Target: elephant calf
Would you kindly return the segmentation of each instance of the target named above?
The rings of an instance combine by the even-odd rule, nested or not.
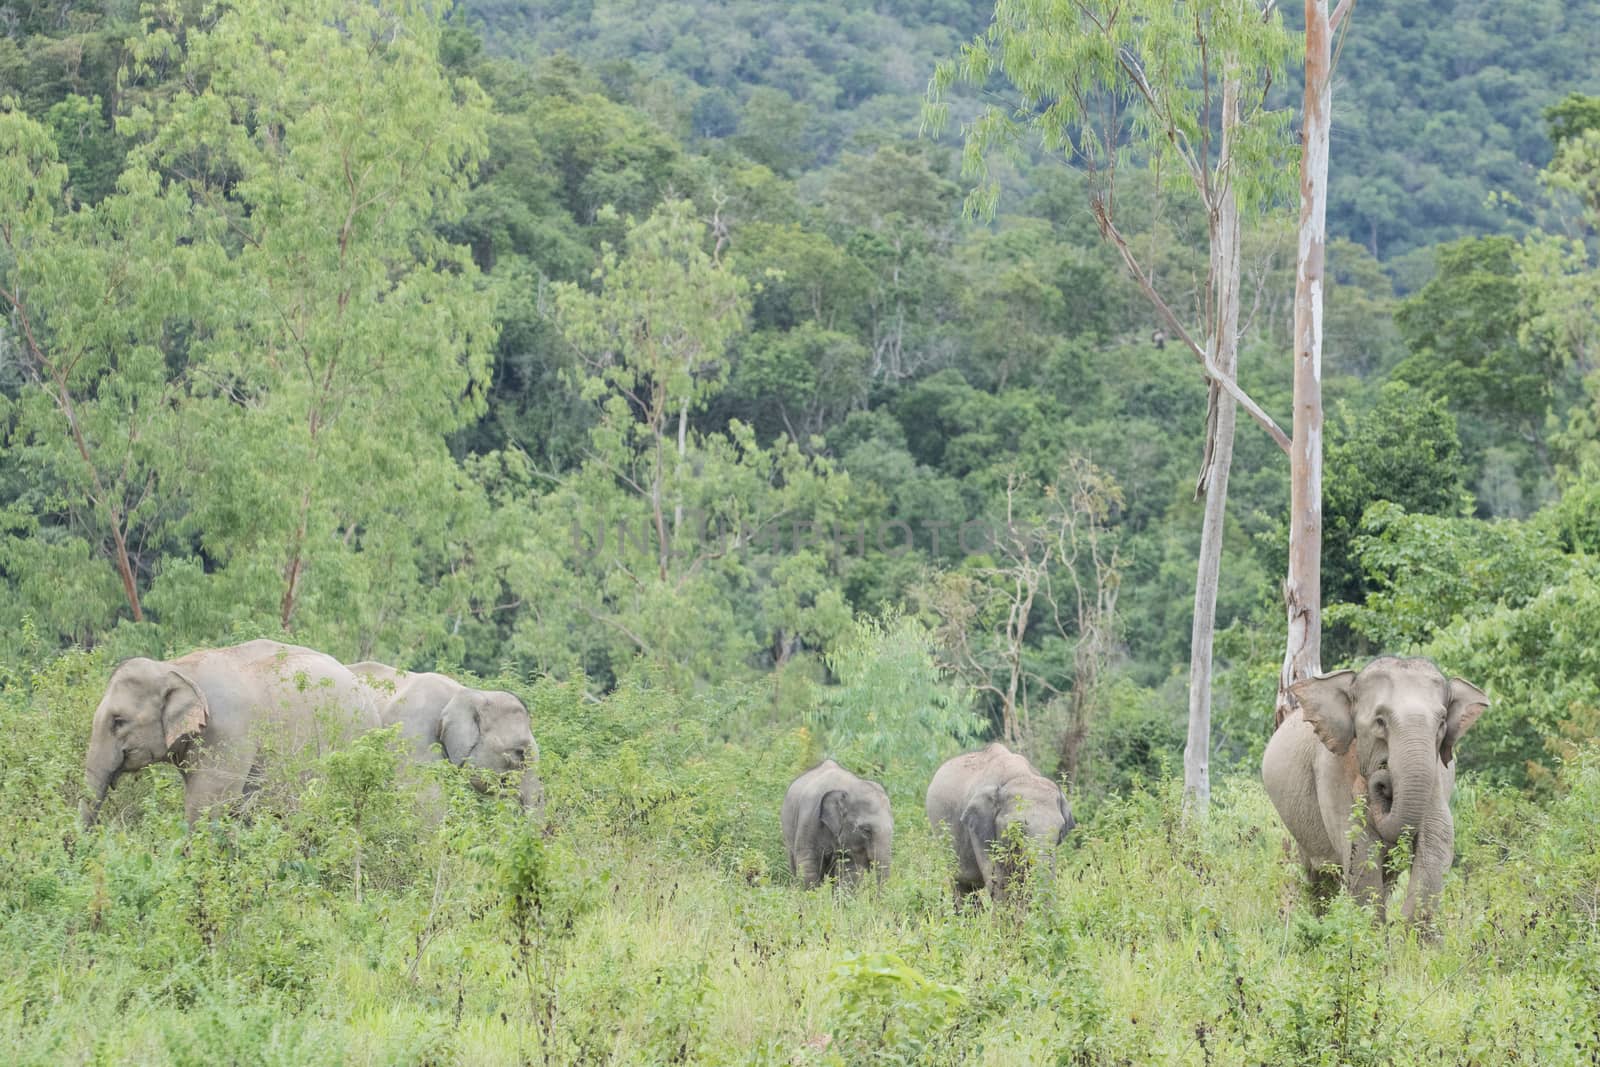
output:
[[[472,689],[440,673],[403,672],[382,663],[366,661],[351,665],[350,669],[378,694],[383,725],[400,724],[416,763],[426,763],[444,757],[457,766],[465,765],[496,774],[519,772],[519,794],[525,811],[542,818],[544,807],[543,787],[536,770],[539,752],[531,731],[529,712],[521,700],[509,692]],[[492,782],[483,775],[472,777],[475,788],[487,791]]]
[[[893,827],[889,797],[881,784],[860,778],[830,759],[798,776],[786,792],[781,811],[781,825],[791,870],[809,890],[831,875],[854,884],[866,870],[874,870],[880,883],[888,877],[892,851]]]
[[[81,812],[85,826],[93,826],[108,790],[120,778],[161,760],[176,764],[184,781],[186,815],[192,825],[208,807],[238,797],[260,774],[264,739],[291,749],[321,751],[328,745],[381,725],[371,691],[337,660],[308,648],[262,639],[227,648],[197,651],[167,662],[135,657],[117,666],[94,716],[85,769],[87,796]]]
[[[1076,825],[1058,783],[1040,774],[1026,758],[996,741],[979,752],[963,754],[947,761],[938,769],[927,790],[926,813],[935,832],[944,824],[950,828],[958,862],[955,886],[958,900],[984,887],[995,901],[1004,899],[1008,883],[1016,874],[1014,858],[992,856],[990,847],[1015,824],[1025,837],[1053,850]]]
[[[1402,911],[1407,920],[1427,918],[1435,905],[1453,857],[1454,829],[1448,804],[1455,782],[1455,750],[1462,736],[1489,705],[1481,689],[1459,678],[1448,678],[1427,659],[1376,658],[1361,671],[1343,670],[1302,680],[1289,690],[1299,705],[1276,730],[1263,755],[1263,777],[1268,795],[1298,847],[1299,856],[1319,897],[1331,891],[1337,877],[1359,898],[1376,903],[1381,917],[1390,883],[1388,853],[1404,833],[1413,832],[1411,876]],[[1359,819],[1354,809],[1362,797],[1367,802]]]

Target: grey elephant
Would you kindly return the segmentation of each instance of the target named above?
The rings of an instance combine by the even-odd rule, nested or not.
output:
[[[116,667],[94,716],[85,767],[86,798],[80,811],[86,827],[94,825],[109,788],[120,778],[163,760],[175,764],[183,777],[186,815],[192,825],[211,806],[236,799],[258,783],[269,746],[288,752],[320,752],[380,725],[377,704],[370,689],[334,658],[308,648],[262,639],[226,648],[197,651],[171,661],[131,658]]]
[[[874,871],[880,884],[889,877],[894,833],[889,795],[879,783],[861,778],[829,759],[798,776],[787,790],[781,809],[781,824],[791,872],[797,875],[806,889],[814,888],[831,875],[843,883],[855,884],[867,870]]]
[[[536,769],[540,752],[531,731],[529,711],[520,699],[508,692],[478,690],[442,674],[427,672],[405,672],[375,661],[362,661],[349,668],[377,694],[384,726],[400,724],[403,737],[411,744],[414,762],[425,763],[441,759],[496,774],[519,774],[519,796],[525,810],[536,817],[544,817],[544,791]],[[472,777],[474,787],[488,792],[493,780],[480,774]]]
[[[992,846],[1015,824],[1026,838],[1052,851],[1076,825],[1064,794],[1056,782],[1040,774],[1026,758],[996,741],[981,751],[959,755],[945,762],[935,774],[927,790],[926,813],[934,830],[949,826],[958,862],[955,884],[957,900],[984,887],[995,901],[1004,900],[1008,885],[1018,872],[1014,857],[994,856]]]
[[[1290,687],[1298,706],[1276,730],[1263,755],[1263,779],[1270,798],[1296,844],[1315,896],[1321,901],[1342,882],[1358,898],[1375,903],[1381,917],[1391,880],[1388,853],[1406,832],[1413,832],[1411,875],[1403,906],[1404,918],[1420,921],[1432,914],[1453,856],[1454,826],[1448,803],[1454,787],[1456,745],[1490,703],[1482,689],[1459,678],[1449,678],[1428,660],[1381,657],[1359,671],[1342,670],[1306,679]]]

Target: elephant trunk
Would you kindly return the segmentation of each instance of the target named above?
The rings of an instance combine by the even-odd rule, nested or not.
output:
[[[100,809],[111,786],[119,773],[122,762],[122,754],[111,745],[104,743],[96,743],[91,745],[86,763],[85,776],[85,787],[87,795],[80,804],[80,815],[86,829],[92,827],[97,820]]]
[[[1376,771],[1368,780],[1369,812],[1372,823],[1386,844],[1394,845],[1405,832],[1418,830],[1437,799],[1438,781],[1436,749],[1427,739],[1393,748],[1392,765],[1400,770],[1398,775],[1388,767]]]
[[[889,878],[891,862],[891,853],[889,847],[878,847],[872,854],[872,866],[879,884],[885,884]]]
[[[524,811],[538,819],[543,820],[545,805],[544,790],[540,779],[533,767],[527,767],[522,774],[519,789],[519,795]]]

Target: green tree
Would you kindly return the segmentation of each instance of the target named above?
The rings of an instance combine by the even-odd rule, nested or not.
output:
[[[165,174],[203,208],[206,238],[233,247],[217,336],[196,359],[194,391],[209,400],[203,422],[220,447],[196,479],[192,520],[209,554],[231,572],[230,590],[243,601],[274,595],[278,625],[293,630],[309,582],[320,584],[322,620],[347,606],[343,582],[393,577],[351,573],[352,556],[381,545],[396,560],[425,506],[439,506],[427,489],[454,479],[442,436],[478,410],[494,333],[489,302],[466,250],[435,239],[432,223],[460,215],[470,172],[484,153],[487,110],[482,92],[470,81],[451,79],[439,65],[439,14],[401,5],[322,0],[287,0],[224,13],[211,24],[183,26],[180,88],[170,99],[135,109],[127,127],[145,141],[134,153],[138,163]],[[173,60],[169,28],[153,22],[134,53],[142,69]]]
[[[1014,84],[1020,98],[1007,110],[990,104],[965,126],[965,173],[980,180],[967,205],[992,214],[1000,190],[989,169],[989,158],[1033,134],[1043,150],[1083,166],[1093,179],[1091,207],[1104,236],[1175,335],[1200,362],[1212,389],[1200,486],[1206,497],[1192,625],[1186,795],[1199,813],[1208,806],[1212,648],[1225,510],[1237,405],[1241,404],[1287,449],[1287,437],[1236,385],[1241,286],[1241,232],[1247,220],[1271,205],[1283,179],[1288,111],[1269,107],[1268,93],[1287,62],[1292,45],[1271,5],[1225,0],[1191,4],[999,0],[990,29],[963,48],[960,58],[940,65],[932,82],[927,122],[937,133],[949,118],[946,97],[958,82],[983,87],[998,73]],[[1196,310],[1201,326],[1191,334],[1185,309],[1172,309],[1118,226],[1116,177],[1131,143],[1158,177],[1198,199],[1205,216],[1210,260]]]
[[[1508,236],[1463,239],[1436,249],[1438,272],[1434,279],[1403,302],[1395,320],[1411,354],[1395,368],[1394,376],[1426,395],[1447,398],[1459,419],[1465,460],[1481,477],[1493,447],[1513,450],[1529,495],[1536,494],[1538,477],[1550,469],[1543,433],[1561,363],[1548,346],[1528,340],[1528,312],[1518,275],[1517,242]],[[1520,495],[1507,504],[1513,510],[1520,508]]]
[[[916,619],[892,613],[881,618],[865,617],[857,621],[827,656],[828,665],[840,684],[825,690],[806,719],[824,752],[868,774],[880,775],[897,797],[918,791],[942,761],[979,738],[982,720],[971,711],[971,692],[950,680],[938,667],[934,635]]]
[[[1456,516],[1469,507],[1471,499],[1461,482],[1462,467],[1455,420],[1442,397],[1430,397],[1397,381],[1385,385],[1373,410],[1346,422],[1329,444],[1324,508],[1323,579],[1328,602],[1362,603],[1367,589],[1354,547],[1368,509],[1382,500],[1414,514]]]
[[[1581,381],[1578,388],[1557,392],[1557,406],[1569,406],[1566,428],[1553,439],[1564,477],[1600,471],[1600,331],[1596,330],[1594,309],[1600,297],[1600,266],[1593,251],[1595,234],[1600,233],[1600,98],[1572,94],[1545,112],[1552,140],[1556,143],[1555,157],[1541,175],[1544,185],[1565,206],[1576,206],[1552,233],[1534,232],[1523,243],[1518,254],[1519,281],[1528,317],[1522,337],[1541,351],[1545,351]]]
[[[182,390],[171,378],[173,364],[181,365],[196,332],[191,325],[208,317],[207,288],[222,258],[216,245],[193,244],[190,201],[147,171],[126,174],[116,195],[73,212],[63,196],[70,177],[48,132],[40,124],[0,103],[0,242],[5,254],[0,292],[9,319],[0,336],[16,346],[27,384],[7,411],[7,459],[25,480],[8,512],[8,538],[51,537],[39,525],[60,526],[54,538],[60,571],[94,558],[113,569],[129,619],[144,620],[143,597],[152,566],[173,508],[174,427]],[[84,614],[57,621],[62,633],[82,640],[114,620],[103,597],[74,606]],[[49,565],[37,552],[12,545],[10,570],[20,579],[33,567]]]
[[[692,203],[668,200],[651,218],[629,228],[626,255],[607,247],[595,272],[596,293],[566,283],[556,289],[556,309],[562,331],[583,357],[592,375],[585,391],[592,399],[609,393],[616,402],[605,405],[610,427],[643,464],[628,463],[623,478],[649,499],[658,553],[658,577],[665,582],[672,545],[667,527],[670,506],[674,533],[683,518],[683,501],[667,501],[670,467],[687,459],[689,414],[722,388],[727,376],[726,351],[733,336],[743,329],[748,302],[746,281],[723,265],[716,253],[703,248],[707,227],[694,218]]]

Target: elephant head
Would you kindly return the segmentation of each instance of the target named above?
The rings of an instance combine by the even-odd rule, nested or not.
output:
[[[107,793],[118,777],[167,758],[206,727],[210,712],[204,695],[188,675],[164,663],[137,657],[121,664],[115,671],[94,716],[85,769],[86,798],[81,812],[85,826],[93,826]]]
[[[1488,706],[1488,697],[1476,686],[1459,678],[1448,678],[1429,660],[1385,657],[1373,661],[1361,671],[1343,670],[1305,679],[1290,688],[1304,716],[1324,745],[1337,756],[1353,753],[1358,775],[1366,781],[1371,822],[1386,843],[1393,845],[1407,831],[1419,827],[1426,812],[1446,798],[1439,797],[1443,769],[1452,767],[1457,742]]]
[[[1064,795],[1053,781],[1038,775],[1016,777],[978,790],[972,795],[961,813],[961,824],[971,842],[985,884],[995,899],[1003,898],[1007,883],[1019,872],[1021,857],[1003,853],[997,856],[990,852],[994,843],[1003,839],[1014,825],[1024,838],[1052,851],[1076,825]]]
[[[824,854],[846,853],[850,862],[850,877],[854,878],[869,867],[874,869],[880,882],[888,878],[892,852],[893,826],[887,794],[874,783],[865,783],[868,789],[831,789],[822,796],[819,806],[819,822],[827,839],[822,842]]]
[[[507,692],[462,688],[446,705],[440,715],[439,742],[447,759],[456,766],[467,766],[495,774],[523,773],[520,789],[526,807],[543,798],[533,766],[538,757],[538,749],[531,732],[529,711],[517,697]],[[492,781],[487,776],[474,775],[475,787],[489,789]]]

